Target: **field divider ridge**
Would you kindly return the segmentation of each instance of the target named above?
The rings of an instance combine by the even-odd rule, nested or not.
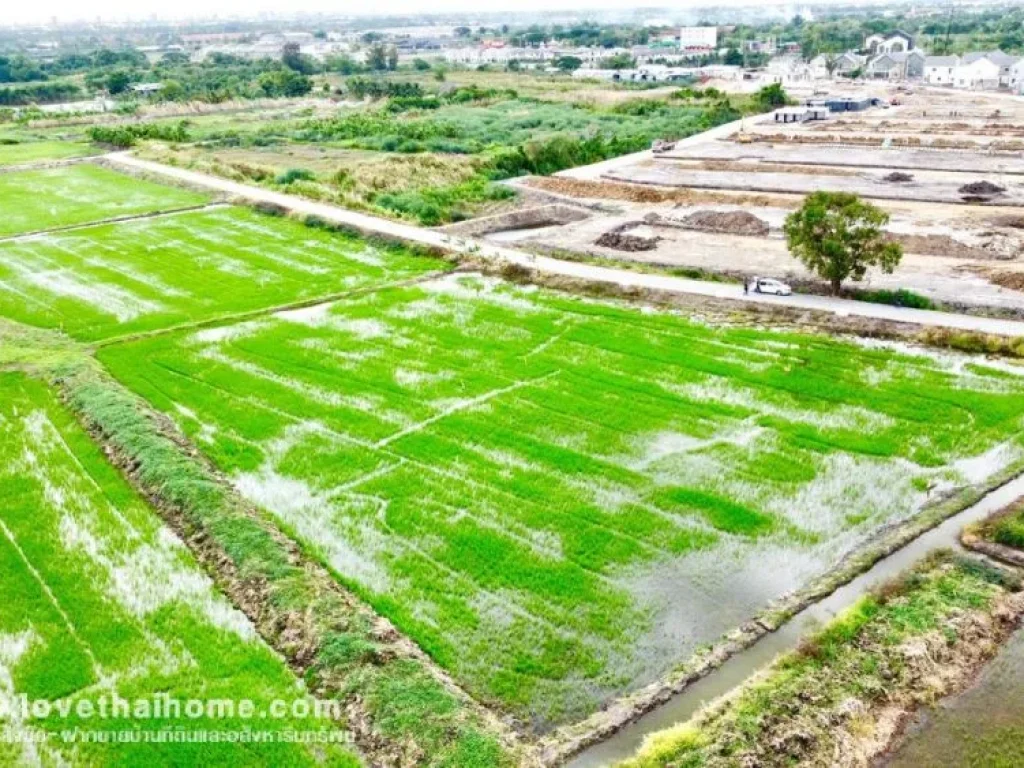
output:
[[[165,209],[138,214],[127,214],[120,216],[106,218],[83,223],[66,225],[4,236],[0,236],[0,243],[15,241],[27,240],[52,234],[57,234],[111,224],[115,224],[147,219],[173,216],[187,213],[225,208],[229,205],[222,201],[206,203],[178,208]]]
[[[99,340],[86,345],[91,350],[151,338],[178,332],[230,325],[237,323],[269,316],[282,312],[307,308],[371,294],[380,291],[412,286],[437,279],[451,273],[451,270],[440,269],[400,280],[357,288],[262,308],[154,329]]]

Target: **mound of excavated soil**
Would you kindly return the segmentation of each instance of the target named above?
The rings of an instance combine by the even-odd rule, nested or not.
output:
[[[995,217],[988,220],[991,226],[1012,228],[1017,229],[1024,229],[1024,215],[1009,214]]]
[[[1016,291],[1024,291],[1024,272],[1007,271],[1005,272],[996,272],[992,273],[988,276],[990,281],[995,284]]]
[[[653,250],[657,247],[658,238],[650,238],[633,235],[626,233],[609,232],[602,235],[595,241],[596,245],[626,252],[636,252]]]
[[[898,183],[905,183],[913,180],[913,175],[897,171],[895,171],[883,177],[883,180],[887,182]]]
[[[770,229],[769,224],[747,211],[733,211],[725,212],[710,210],[701,210],[693,213],[681,219],[676,220],[680,225],[690,229],[712,233],[731,234],[751,236],[767,236]]]
[[[982,195],[984,196],[1000,194],[1006,191],[1005,188],[999,186],[988,181],[982,181],[966,184],[960,187],[958,191],[963,194],[972,195]]]
[[[643,222],[626,222],[602,234],[594,243],[599,246],[626,252],[636,252],[654,250],[661,237],[646,237],[629,233],[628,230],[637,226]]]

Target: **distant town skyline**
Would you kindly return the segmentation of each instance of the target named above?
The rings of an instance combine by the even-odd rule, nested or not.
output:
[[[179,0],[172,4],[155,0],[102,0],[84,5],[77,0],[42,0],[28,4],[6,3],[0,8],[0,24],[46,23],[55,19],[60,23],[101,20],[113,22],[129,20],[144,21],[154,17],[167,20],[225,18],[257,18],[261,16],[292,16],[300,14],[355,15],[388,15],[461,13],[482,13],[479,3],[472,0],[382,0],[369,6],[340,7],[336,0],[297,0],[284,4],[277,0]],[[639,7],[623,0],[558,0],[554,4],[548,0],[506,0],[505,4],[489,5],[485,12],[489,14],[506,10],[511,13],[535,11],[571,11],[633,9]],[[691,8],[714,6],[740,7],[752,5],[751,0],[679,0],[663,10],[670,14]],[[798,8],[808,4],[782,0],[767,0],[767,5]],[[841,3],[849,0],[816,0],[815,5]],[[881,0],[865,0],[862,5],[878,5]],[[640,7],[660,8],[657,2]]]

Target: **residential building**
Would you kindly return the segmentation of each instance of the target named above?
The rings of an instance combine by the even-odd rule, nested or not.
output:
[[[902,80],[919,78],[923,76],[926,57],[922,51],[916,49],[908,51],[883,53],[871,59],[864,68],[866,77],[875,79]]]
[[[953,55],[949,56],[927,56],[924,63],[924,79],[928,84],[937,85],[954,85],[954,71],[961,64],[959,56]]]
[[[915,48],[913,36],[899,29],[887,35],[872,35],[866,38],[864,44],[864,51],[870,54],[899,53],[907,52]]]
[[[1020,58],[1011,69],[1010,87],[1013,92],[1024,95],[1024,58]]]
[[[979,52],[966,54],[963,59],[963,64],[969,64],[979,59],[984,58],[990,61],[999,67],[998,87],[1010,88],[1011,70],[1013,66],[1017,62],[1017,58],[998,50],[988,52]]]
[[[745,40],[742,44],[744,52],[755,54],[765,54],[771,56],[776,54],[778,50],[776,39],[771,36],[765,40]]]
[[[814,79],[814,71],[811,65],[803,61],[801,57],[793,55],[785,55],[772,58],[768,63],[766,69],[769,80],[786,85],[809,82]]]
[[[954,87],[977,90],[994,90],[999,88],[1001,69],[1000,65],[983,55],[976,58],[969,53],[953,71]]]

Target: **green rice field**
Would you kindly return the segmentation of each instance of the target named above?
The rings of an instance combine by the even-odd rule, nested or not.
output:
[[[244,615],[216,590],[185,547],[132,490],[44,384],[14,373],[0,373],[0,572],[5,594],[0,604],[0,701],[4,713],[0,726],[20,737],[3,739],[0,760],[5,765],[120,765],[359,766],[360,762],[347,747],[339,744],[304,745],[288,734],[333,732],[336,726],[320,715],[301,716],[312,701],[281,659],[262,642]],[[188,699],[250,701],[256,712],[268,713],[277,699],[286,705],[284,717],[202,714],[138,719],[116,709],[114,702],[154,701],[163,695],[183,706]],[[145,733],[242,731],[250,728],[267,738],[253,743],[188,742],[142,738]],[[88,735],[97,732],[134,734],[138,737],[100,743]],[[48,715],[22,711],[20,700],[49,703]]]
[[[208,201],[208,196],[133,178],[87,162],[66,167],[19,171],[0,174],[0,237],[82,224],[110,218],[199,205]]]
[[[91,341],[296,302],[318,296],[333,295],[413,276],[443,267],[443,261],[416,256],[402,248],[371,245],[362,240],[323,231],[242,208],[224,207],[94,226],[71,231],[0,242],[0,314],[36,326],[62,329],[77,338]]]
[[[518,713],[538,730],[588,713],[615,695],[651,681],[777,597],[822,573],[880,526],[909,517],[953,487],[980,482],[1024,457],[1024,379],[1007,367],[877,343],[854,344],[814,335],[709,326],[683,316],[518,287],[471,275],[449,276],[235,323],[176,332],[103,347],[98,357],[119,379],[173,418],[247,497],[262,507],[477,696]]]
[[[87,156],[95,151],[88,144],[62,141],[31,141],[20,143],[0,143],[0,166],[6,166],[50,160],[57,160]]]

